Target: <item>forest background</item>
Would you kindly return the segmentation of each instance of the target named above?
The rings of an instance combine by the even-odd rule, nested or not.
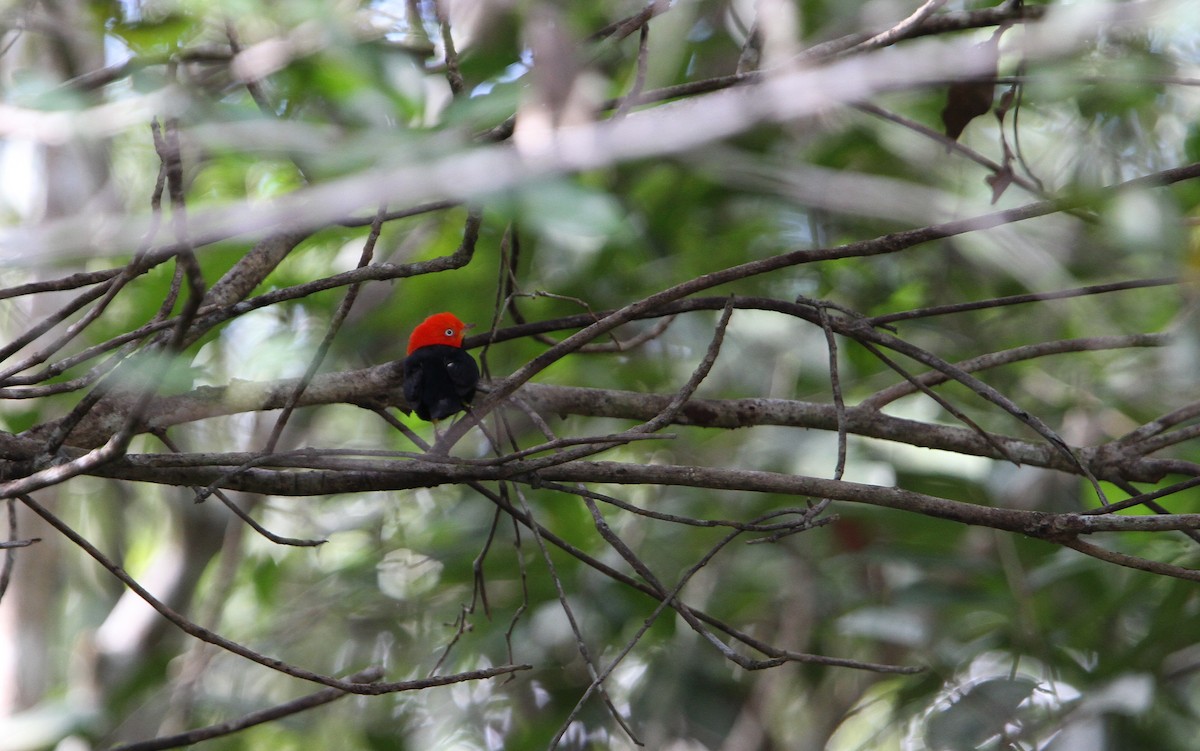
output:
[[[1200,482],[1196,225],[1200,220],[1200,7],[1196,3],[697,0],[671,2],[28,0],[0,10],[0,491],[8,533],[0,579],[0,749],[416,749],[1192,749],[1200,728]],[[486,374],[470,414],[434,427],[408,414],[398,385],[407,334],[423,317],[442,309],[476,325],[466,343]]]

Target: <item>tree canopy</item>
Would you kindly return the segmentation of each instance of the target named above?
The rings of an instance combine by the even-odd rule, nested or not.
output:
[[[0,14],[0,213],[0,486],[8,527],[0,590],[0,748],[609,749],[1192,749],[1200,724],[1200,495],[1197,295],[1200,201],[1200,18],[1194,3],[696,0],[642,2],[64,0],[16,3]],[[474,324],[464,344],[484,373],[468,412],[432,425],[413,414],[402,389],[407,336],[425,316],[442,310]]]

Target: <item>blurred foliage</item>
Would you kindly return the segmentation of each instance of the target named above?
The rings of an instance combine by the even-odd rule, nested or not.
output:
[[[648,748],[967,749],[1193,748],[1200,729],[1200,600],[1194,584],[1113,567],[1053,545],[885,509],[839,503],[837,523],[769,545],[730,544],[683,589],[685,601],[761,639],[798,651],[930,668],[902,678],[800,664],[747,673],[728,662],[672,612],[659,615],[605,686]],[[457,487],[313,498],[242,499],[274,533],[329,540],[319,549],[274,546],[184,491],[80,479],[56,490],[56,511],[138,577],[182,559],[197,566],[187,614],[266,654],[331,675],[384,665],[390,681],[512,662],[535,665],[516,677],[371,698],[352,698],[203,744],[203,749],[544,749],[591,682],[554,587],[558,577],[593,656],[607,665],[656,608],[652,600],[554,549],[546,562],[536,541],[472,490]],[[167,89],[179,97],[190,210],[270,203],[311,184],[453,154],[510,118],[530,97],[528,30],[546,8],[537,3],[451,3],[464,94],[451,100],[433,2],[137,1],[74,3],[81,19],[61,38],[25,21],[47,19],[33,4],[4,18],[4,103],[47,111],[82,109],[89,101],[41,73],[34,62],[60,44],[96,47],[108,64],[135,63],[101,92],[118,106]],[[698,275],[796,249],[826,247],[991,209],[988,170],[923,134],[849,106],[801,121],[759,125],[716,145],[531,183],[481,199],[485,218],[473,262],[456,271],[366,285],[322,368],[333,373],[399,358],[413,323],[441,308],[488,328],[516,232],[516,306],[529,321],[614,308]],[[972,119],[959,143],[999,163],[1015,148],[1014,169],[1053,196],[1078,197],[1112,182],[1199,158],[1195,81],[1200,24],[1195,8],[1177,1],[1143,23],[1094,28],[1080,50],[1020,67],[1021,27],[1005,32],[999,75],[1027,73],[1017,114]],[[1196,216],[1200,189],[1186,184],[1092,200],[1079,210],[886,255],[805,265],[719,288],[713,294],[826,298],[865,315],[1194,271],[1183,217]],[[120,589],[62,540],[53,543],[57,580],[46,590],[44,690],[32,709],[0,722],[0,749],[95,748],[225,720],[317,690],[164,630],[150,651],[114,665],[87,662],[111,628]],[[1109,350],[1041,358],[987,371],[986,380],[1081,446],[1102,442],[1197,397],[1188,351]],[[1039,341],[1184,329],[1181,347],[1197,346],[1191,290],[1160,287],[899,322],[898,334],[952,362]],[[1074,511],[1096,502],[1079,478],[864,439],[851,440],[846,478],[992,506]],[[339,287],[247,312],[198,342],[172,388],[299,376],[345,293]],[[737,311],[717,364],[698,396],[832,399],[821,330],[771,313]],[[644,82],[648,90],[734,74],[754,21],[754,2],[678,1],[651,22]],[[678,427],[676,439],[611,450],[604,459],[754,468],[830,477],[837,458],[833,435],[775,428],[718,432]],[[706,350],[716,316],[694,312],[640,348],[568,357],[538,376],[544,382],[672,394]],[[598,41],[591,34],[642,9],[638,2],[554,4],[595,106],[638,80],[638,34]],[[725,531],[684,527],[603,508],[608,523],[669,586],[710,551]],[[744,521],[802,502],[792,497],[612,485],[593,489],[663,513]],[[370,413],[348,405],[296,413],[286,445],[412,450],[412,444]],[[369,228],[334,225],[311,235],[253,294],[284,290],[354,268]],[[911,12],[911,3],[795,2],[796,51],[850,33],[881,30]],[[466,209],[455,208],[386,223],[374,260],[399,264],[449,255],[462,243]],[[112,191],[122,211],[145,212],[158,165],[146,128],[105,140]],[[163,266],[135,280],[65,354],[105,341],[153,319],[172,281]],[[625,572],[577,496],[524,488],[535,518],[583,552]],[[188,444],[220,452],[261,448],[274,413],[214,419],[181,432]],[[897,380],[893,371],[850,343],[840,349],[840,383],[850,404]],[[564,737],[562,748],[628,748],[632,744],[594,696]],[[4,285],[127,263],[123,256],[51,255],[0,271]],[[1103,544],[1135,555],[1196,567],[1200,550],[1184,537],[1130,534]],[[937,131],[945,86],[882,94],[879,105]],[[0,322],[8,341],[64,303],[71,293],[3,301]],[[66,413],[76,396],[0,403],[4,428],[16,432]],[[230,28],[243,51],[285,49],[255,84],[267,111],[229,71]],[[953,383],[939,391],[986,429],[1025,437],[1025,428]],[[248,252],[253,237],[208,242],[197,254],[209,285]],[[522,339],[489,348],[487,367],[503,376],[546,348]],[[912,396],[886,408],[899,417],[953,423],[931,400]],[[562,435],[597,434],[620,424],[574,417],[552,422]],[[995,208],[1017,206],[1039,197],[1013,184]],[[17,189],[5,188],[0,214],[22,216]],[[1172,498],[1172,510],[1196,510],[1196,491]],[[477,556],[489,608],[472,596]],[[472,436],[461,451],[483,457],[488,447]],[[1172,456],[1198,461],[1195,445],[1181,444]],[[651,325],[645,321],[615,332],[624,341]],[[18,151],[7,148],[4,165],[17,176]],[[87,361],[57,379],[77,377],[95,364]],[[432,427],[401,418],[429,439]],[[958,33],[986,40],[991,28]]]

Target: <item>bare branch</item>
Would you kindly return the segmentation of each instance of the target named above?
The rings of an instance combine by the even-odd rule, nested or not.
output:
[[[1145,347],[1161,347],[1169,343],[1171,337],[1161,334],[1136,334],[1121,336],[1106,336],[1035,343],[983,355],[956,363],[956,367],[966,372],[975,372],[1026,360],[1067,353]],[[947,374],[937,371],[931,371],[917,377],[914,382],[907,382],[884,389],[861,401],[858,406],[865,408],[878,409],[907,395],[951,380]]]
[[[917,10],[894,26],[850,48],[847,52],[856,52],[891,45],[902,39],[909,37],[934,13],[945,4],[946,0],[926,0]]]
[[[299,399],[324,360],[335,337],[357,298],[361,285],[353,284],[348,287],[345,295],[328,327],[325,335],[313,354],[307,368],[277,419],[263,449],[264,454],[274,452],[283,430],[291,416]],[[374,249],[382,228],[382,219],[386,207],[381,206],[372,225],[356,267],[363,268],[369,265],[374,255]]]
[[[265,709],[249,713],[239,718],[173,735],[111,747],[110,751],[160,751],[164,749],[177,748],[233,734],[257,725],[277,720],[327,704],[349,695],[346,691],[334,688],[327,688],[317,692]],[[370,668],[344,678],[349,683],[368,684],[381,680],[384,672],[378,668]]]
[[[1064,545],[1094,558],[1125,567],[1179,579],[1194,581],[1200,581],[1200,571],[1149,560],[1111,550],[1076,538],[1069,538],[1059,542]]]
[[[971,311],[991,309],[1006,306],[1101,294],[1111,292],[1179,284],[1180,280],[1175,277],[1157,277],[1094,285],[1073,289],[1022,294],[984,300],[929,307],[920,309],[870,317],[868,321],[873,325],[884,325],[906,320],[961,313]]]

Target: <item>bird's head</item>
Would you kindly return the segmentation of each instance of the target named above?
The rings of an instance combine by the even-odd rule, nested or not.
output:
[[[472,326],[462,322],[457,316],[448,312],[442,312],[430,316],[415,328],[410,336],[407,353],[411,354],[418,348],[433,345],[444,345],[458,347],[462,347],[463,332]]]

